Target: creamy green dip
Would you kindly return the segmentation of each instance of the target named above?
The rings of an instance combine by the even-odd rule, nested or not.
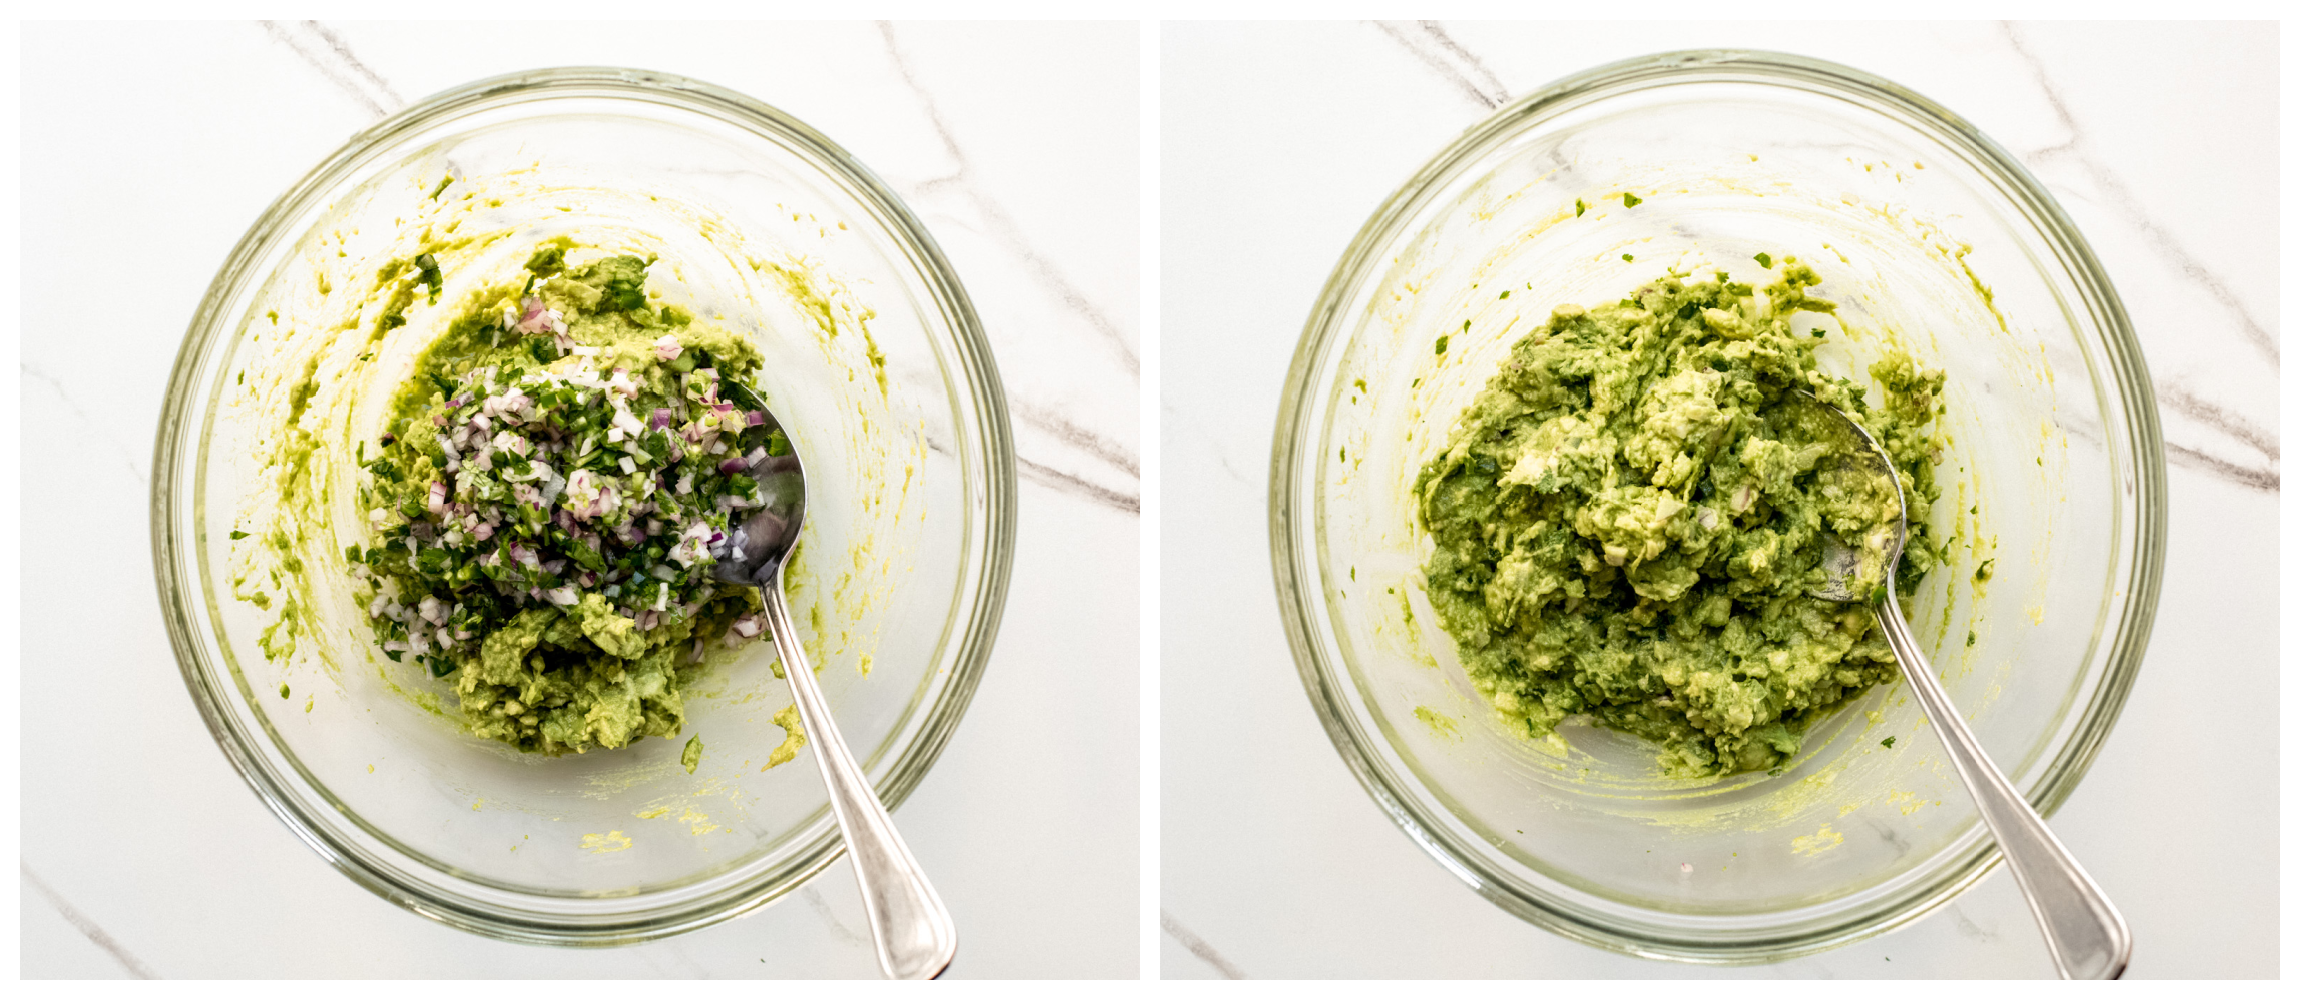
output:
[[[1777,768],[1795,754],[1804,728],[1823,711],[1897,675],[1894,660],[1867,605],[1816,600],[1825,534],[1861,546],[1893,518],[1891,493],[1852,485],[1842,427],[1797,389],[1845,412],[1883,444],[1900,475],[1910,534],[1896,577],[1903,596],[1942,558],[1927,526],[1940,443],[1931,428],[1945,376],[1892,349],[1868,369],[1884,396],[1872,402],[1866,386],[1821,373],[1814,354],[1827,335],[1795,314],[1833,313],[1833,303],[1806,294],[1821,278],[1809,267],[1783,257],[1778,281],[1760,290],[1724,275],[1692,283],[1674,270],[1619,302],[1590,308],[1565,304],[1518,342],[1415,482],[1419,517],[1435,543],[1425,566],[1428,596],[1476,688],[1529,737],[1544,737],[1572,716],[1654,741],[1664,773],[1687,778]]]
[[[748,386],[761,363],[757,350],[740,337],[650,301],[645,292],[647,260],[614,255],[571,267],[564,239],[537,249],[519,282],[483,292],[417,359],[413,374],[395,393],[385,435],[360,451],[372,543],[347,552],[383,654],[396,661],[411,659],[451,685],[473,733],[528,751],[552,753],[624,746],[644,736],[674,736],[685,722],[682,692],[705,663],[706,645],[738,646],[767,634],[755,591],[720,584],[709,575],[737,520],[760,501],[748,462],[788,451],[788,441],[763,426],[763,405]],[[384,279],[410,273],[376,322],[388,330],[422,287],[435,297],[443,277],[430,254],[386,265]],[[691,771],[701,744],[690,743],[685,764]]]

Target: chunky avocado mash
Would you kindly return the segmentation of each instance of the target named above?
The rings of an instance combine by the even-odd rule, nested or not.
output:
[[[383,652],[396,661],[409,656],[452,684],[474,733],[526,750],[553,753],[622,746],[644,736],[678,734],[684,722],[682,687],[701,666],[706,642],[740,645],[765,634],[757,593],[717,583],[709,573],[729,534],[730,514],[760,503],[749,465],[765,454],[787,453],[788,441],[762,427],[764,406],[747,384],[761,364],[758,352],[739,337],[647,300],[645,260],[621,255],[570,266],[570,242],[539,247],[527,263],[525,282],[482,293],[417,360],[414,374],[395,394],[387,433],[360,454],[373,543],[347,552]],[[437,294],[440,266],[429,254],[385,269],[412,270]]]
[[[1436,543],[1425,566],[1428,595],[1475,685],[1504,715],[1541,737],[1571,715],[1655,741],[1665,773],[1688,778],[1776,768],[1795,753],[1804,726],[1829,707],[1896,677],[1894,660],[1866,605],[1816,600],[1825,534],[1859,545],[1893,517],[1889,494],[1844,486],[1842,428],[1799,389],[1853,417],[1885,447],[1900,475],[1911,533],[1896,578],[1904,595],[1940,560],[1927,523],[1940,444],[1930,430],[1945,376],[1894,350],[1868,369],[1885,394],[1872,404],[1864,386],[1820,373],[1814,356],[1824,331],[1792,329],[1793,313],[1832,313],[1833,304],[1806,294],[1821,278],[1809,267],[1784,256],[1778,281],[1760,290],[1722,274],[1700,282],[1673,271],[1618,303],[1589,308],[1565,304],[1518,342],[1415,482],[1420,518]]]

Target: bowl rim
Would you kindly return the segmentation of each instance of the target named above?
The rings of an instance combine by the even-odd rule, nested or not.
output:
[[[1863,70],[1815,58],[1762,50],[1702,49],[1664,52],[1612,62],[1563,77],[1501,107],[1441,149],[1378,206],[1338,260],[1308,316],[1285,380],[1273,438],[1268,501],[1272,570],[1282,620],[1304,690],[1339,756],[1386,816],[1447,871],[1508,912],[1569,939],[1636,956],[1715,965],[1771,962],[1819,952],[1900,927],[1948,902],[1991,870],[2002,857],[1984,829],[1971,856],[1936,873],[1917,892],[1894,894],[1888,908],[1790,932],[1726,938],[1664,932],[1594,915],[1526,886],[1459,842],[1436,818],[1443,806],[1420,801],[1373,747],[1383,745],[1378,733],[1349,710],[1348,669],[1319,644],[1315,626],[1326,619],[1319,587],[1316,511],[1295,483],[1319,467],[1313,376],[1346,336],[1346,308],[1359,281],[1378,271],[1377,250],[1391,244],[1459,173],[1523,131],[1602,100],[1658,85],[1717,80],[1851,94],[1886,105],[1931,128],[1932,137],[1969,155],[2038,226],[2038,235],[2071,266],[2069,278],[2102,335],[2103,366],[2112,374],[2130,456],[2110,448],[2111,481],[2131,488],[2131,515],[2112,540],[2121,565],[2122,603],[2092,698],[2027,798],[2047,818],[2069,797],[2112,730],[2140,667],[2156,610],[2164,558],[2167,492],[2162,441],[2148,368],[2120,297],[2088,243],[2049,192],[2016,159],[1963,118],[1911,90]]]
[[[537,99],[627,99],[671,107],[797,150],[814,165],[833,175],[885,225],[896,250],[918,273],[954,342],[943,371],[964,432],[955,443],[962,501],[969,513],[952,605],[964,618],[964,632],[945,628],[951,675],[912,738],[875,787],[890,811],[907,799],[947,745],[979,686],[998,631],[1011,577],[1018,498],[1016,461],[1007,404],[988,336],[956,271],[926,227],[877,175],[839,145],[789,113],[740,92],[671,73],[610,66],[570,66],[525,70],[475,80],[422,98],[352,136],[273,201],[226,256],[194,313],[173,365],[156,432],[150,497],[155,579],[173,649],[187,688],[217,746],[268,809],[330,865],[370,892],[417,914],[482,936],[537,944],[604,945],[635,943],[693,930],[749,912],[804,884],[845,852],[844,840],[832,822],[777,867],[660,905],[547,913],[503,901],[567,902],[486,885],[482,896],[456,895],[367,860],[369,850],[310,817],[323,808],[292,791],[303,782],[275,772],[228,710],[233,699],[251,697],[235,667],[211,663],[199,640],[203,535],[178,538],[178,520],[196,507],[196,497],[177,495],[178,463],[198,460],[205,431],[185,419],[206,405],[191,398],[206,360],[237,335],[225,327],[233,300],[262,275],[252,270],[286,235],[281,231],[394,142],[462,114]],[[446,876],[452,886],[478,883],[428,862],[401,859]],[[645,893],[621,900],[647,903]]]

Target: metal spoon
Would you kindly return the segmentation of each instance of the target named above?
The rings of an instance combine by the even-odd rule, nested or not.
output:
[[[1810,594],[1826,601],[1869,603],[1907,679],[2001,850],[2042,929],[2054,964],[2063,978],[2115,979],[2125,970],[2131,950],[2130,931],[2116,908],[1988,757],[1950,701],[1917,644],[1895,596],[1895,570],[1908,536],[1906,500],[1890,458],[1867,431],[1845,413],[1806,394],[1812,404],[1849,430],[1845,465],[1829,471],[1842,486],[1878,490],[1890,483],[1897,519],[1889,532],[1879,532],[1856,551],[1831,534],[1824,537],[1823,569],[1829,579]]]
[[[957,943],[953,920],[893,825],[888,814],[843,741],[792,626],[783,591],[783,567],[798,538],[805,507],[805,483],[798,454],[767,455],[751,466],[764,503],[733,531],[713,571],[717,580],[760,587],[768,626],[828,790],[832,809],[848,847],[883,973],[893,979],[932,979],[942,974],[954,957]],[[781,427],[770,412],[764,425],[771,431]]]

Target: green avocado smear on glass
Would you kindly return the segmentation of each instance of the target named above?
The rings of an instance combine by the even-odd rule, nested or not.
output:
[[[1638,289],[1633,298],[1593,308],[1565,304],[1519,341],[1415,482],[1418,515],[1435,542],[1424,568],[1429,599],[1477,689],[1531,737],[1544,737],[1571,715],[1657,743],[1663,774],[1686,779],[1779,768],[1796,752],[1804,727],[1826,709],[1896,677],[1896,664],[1866,604],[1816,600],[1825,534],[1857,545],[1893,521],[1890,492],[1845,487],[1843,426],[1797,389],[1845,412],[1883,444],[1900,475],[1911,533],[1896,578],[1904,596],[1942,557],[1927,527],[1940,442],[1931,430],[1945,376],[1892,349],[1868,369],[1885,396],[1873,405],[1864,386],[1820,373],[1814,356],[1824,331],[1792,329],[1793,313],[1833,313],[1835,305],[1806,293],[1821,280],[1811,267],[1783,258],[1779,281],[1760,291],[1725,274],[1691,283],[1675,271]],[[1880,558],[1862,576],[1881,579]]]
[[[395,393],[385,435],[360,453],[372,544],[347,551],[382,652],[396,662],[412,658],[451,683],[473,732],[526,751],[552,753],[624,746],[642,737],[677,735],[685,720],[682,690],[704,666],[708,646],[736,647],[766,634],[756,592],[715,582],[710,571],[737,521],[761,501],[748,464],[763,454],[787,454],[789,442],[762,427],[764,405],[750,385],[762,360],[744,339],[646,298],[646,260],[622,255],[570,266],[570,241],[541,246],[527,262],[525,282],[483,291],[418,358],[412,375]],[[437,263],[419,258],[387,269],[413,268],[436,290]]]

